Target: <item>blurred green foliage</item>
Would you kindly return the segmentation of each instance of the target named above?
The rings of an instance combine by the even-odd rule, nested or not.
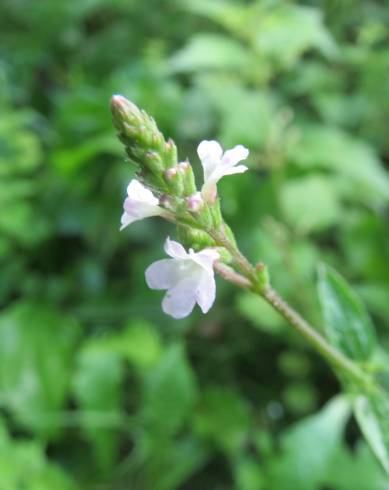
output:
[[[146,265],[162,256],[162,243],[170,228],[156,219],[136,223],[123,233],[118,232],[122,200],[133,169],[123,163],[123,152],[111,125],[108,103],[111,93],[122,93],[154,116],[165,135],[174,137],[183,160],[187,155],[198,168],[195,147],[201,139],[219,138],[225,148],[240,143],[250,147],[250,172],[220,183],[224,214],[235,231],[243,250],[253,259],[268,262],[274,284],[311,320],[323,327],[315,285],[317,264],[323,260],[342,272],[366,302],[382,346],[389,347],[388,135],[389,94],[388,5],[378,1],[310,2],[199,0],[82,0],[54,1],[2,0],[0,10],[0,490],[91,489],[167,490],[208,488],[214,490],[385,490],[389,483],[360,436],[346,399],[333,396],[340,390],[329,370],[262,301],[219,281],[217,303],[206,317],[197,312],[184,321],[174,321],[160,313],[160,294],[147,290],[142,276]],[[371,362],[384,384],[389,385],[387,356],[380,351]],[[351,295],[346,305],[359,309],[359,302]]]

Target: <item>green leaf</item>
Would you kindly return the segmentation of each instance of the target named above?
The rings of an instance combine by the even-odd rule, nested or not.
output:
[[[27,200],[18,200],[16,196],[12,201],[5,202],[1,209],[3,211],[0,215],[0,234],[11,238],[25,247],[35,245],[45,238],[49,233],[49,224],[47,219],[43,214],[39,214],[32,204]],[[1,202],[5,198],[3,190],[4,186],[0,184],[0,192],[2,195]],[[13,182],[10,182],[8,192],[14,187]],[[31,228],[31,223],[35,224]]]
[[[214,0],[210,2],[207,0],[183,0],[181,7],[190,12],[207,18],[223,26],[225,29],[237,34],[243,33],[247,34],[248,21],[252,20],[253,14],[252,9],[248,8],[244,5],[240,5],[234,4],[229,1],[219,0]]]
[[[186,436],[178,438],[158,438],[145,441],[137,444],[142,448],[137,455],[133,454],[130,462],[136,469],[136,474],[141,475],[142,483],[142,488],[157,490],[175,490],[183,487],[185,482],[193,475],[197,473],[206,462],[209,457],[209,449],[199,441],[191,436]],[[142,453],[139,459],[140,452]]]
[[[58,149],[53,155],[52,159],[53,163],[58,169],[62,173],[68,176],[71,176],[79,172],[82,167],[87,165],[95,159],[101,154],[120,154],[117,148],[116,139],[112,135],[103,133],[90,138],[86,141],[65,149]]]
[[[339,199],[331,179],[316,175],[318,176],[310,176],[298,179],[294,179],[286,183],[281,190],[281,203],[285,214],[289,222],[296,228],[302,232],[320,231],[339,222],[341,215],[341,209]]]
[[[237,490],[260,490],[266,488],[265,483],[265,479],[262,468],[257,458],[245,456],[245,458],[240,460],[235,466],[234,471],[234,477],[236,481],[236,486]]]
[[[362,301],[350,287],[343,277],[339,275],[336,271],[325,265],[321,265],[319,272],[318,291],[324,317],[326,334],[332,344],[350,358],[357,361],[366,361],[370,359],[376,346],[376,339],[373,325]]]
[[[141,418],[156,434],[169,435],[176,433],[178,429],[182,426],[187,419],[191,411],[196,398],[196,386],[193,373],[182,346],[178,344],[173,344],[165,351],[160,360],[153,370],[144,377],[144,391],[143,402],[141,410]]]
[[[10,112],[9,114],[2,114],[2,118],[0,122],[0,177],[4,178],[11,175],[18,175],[33,171],[40,165],[42,156],[41,151],[41,146],[38,137],[31,131],[24,128],[26,124],[31,123],[29,114],[21,112],[19,113]]]
[[[353,406],[355,416],[362,431],[371,448],[387,474],[389,474],[389,399],[386,393],[380,392],[373,395],[359,395],[355,398]]]
[[[162,353],[162,347],[160,338],[156,330],[153,325],[144,320],[132,320],[121,333],[104,340],[105,346],[116,352],[126,359],[140,370],[147,370],[153,367],[158,361]]]
[[[44,448],[36,441],[30,441],[21,439],[13,440],[8,434],[2,424],[0,424],[0,489],[3,490],[75,490],[76,486],[66,474],[62,471],[60,467],[50,462],[45,454]]]
[[[239,452],[247,441],[249,433],[250,413],[247,403],[235,392],[217,387],[213,387],[206,390],[203,395],[198,412],[195,419],[194,424],[196,432],[204,438],[210,439],[229,455]]]
[[[218,124],[220,124],[220,137],[224,145],[231,146],[241,144],[256,148],[264,146],[274,128],[274,122],[277,117],[277,103],[270,91],[248,88],[243,85],[223,76],[213,74],[197,78],[197,83],[203,94],[203,98],[210,101],[210,106],[216,110],[218,115]]]
[[[283,5],[264,14],[259,22],[259,26],[257,30],[256,41],[257,47],[261,50],[268,56],[273,58],[282,64],[288,66],[294,64],[302,55],[307,50],[314,48],[320,51],[325,55],[329,57],[334,57],[337,53],[337,48],[335,43],[329,32],[324,25],[322,13],[317,9],[310,7],[291,5]]]
[[[88,439],[90,440],[100,467],[104,470],[110,469],[116,457],[118,442],[118,424],[121,418],[121,385],[124,373],[123,364],[118,355],[105,349],[100,345],[91,343],[85,345],[79,357],[77,370],[74,379],[74,389],[76,397],[81,409],[92,414],[96,413],[101,417],[102,425],[88,424],[88,418],[85,418],[85,423],[82,428]],[[114,426],[109,426],[112,421]]]
[[[70,318],[46,305],[28,302],[21,302],[6,310],[0,317],[0,397],[8,409],[25,425],[39,432],[50,433],[54,429],[47,422],[47,415],[62,408],[66,400],[73,363],[74,353],[79,334],[79,326]]]
[[[347,133],[337,128],[317,125],[311,125],[307,127],[302,127],[300,139],[292,150],[291,159],[299,166],[306,168],[321,168],[331,172],[339,178],[339,187],[345,196],[353,201],[379,205],[389,200],[389,176],[382,166],[381,162],[373,148],[365,141],[354,138]],[[358,192],[354,192],[357,187]]]
[[[283,436],[281,442],[282,450],[281,455],[275,456],[270,466],[271,482],[271,488],[309,490],[315,490],[321,487],[332,464],[334,456],[340,443],[345,424],[350,412],[350,406],[346,398],[338,397],[332,400],[318,413],[299,422]]]
[[[388,490],[388,480],[368,446],[361,439],[356,447],[351,448],[347,447],[345,443],[341,445],[335,456],[336,464],[332,465],[327,474],[324,488],[329,488],[339,490],[354,490],[358,489],[381,490]]]
[[[197,34],[191,38],[189,42],[184,48],[174,55],[170,62],[171,70],[179,72],[187,72],[208,69],[240,70],[249,67],[253,60],[250,54],[243,45],[229,37],[217,34]]]

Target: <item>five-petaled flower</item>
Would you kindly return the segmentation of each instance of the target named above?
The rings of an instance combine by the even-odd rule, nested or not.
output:
[[[146,270],[145,275],[148,286],[152,289],[168,290],[162,302],[162,308],[165,313],[177,319],[183,318],[189,315],[197,302],[203,313],[207,313],[214,303],[216,291],[213,264],[219,257],[219,253],[214,249],[206,248],[197,253],[190,249],[188,253],[181,244],[167,238],[164,248],[170,259],[163,259],[153,263]]]
[[[197,151],[203,167],[204,175],[204,183],[202,189],[202,194],[207,201],[214,201],[217,195],[216,184],[223,176],[232,174],[245,172],[248,168],[244,165],[237,165],[240,161],[244,160],[248,157],[249,151],[243,145],[238,145],[227,151],[223,154],[222,148],[218,142],[213,140],[211,141],[204,140],[199,145]]]
[[[135,221],[148,217],[155,216],[159,216],[163,214],[163,209],[158,206],[159,202],[157,198],[153,194],[153,193],[137,180],[133,178],[130,182],[127,188],[127,192],[128,196],[125,200],[123,205],[124,211],[121,218],[121,230]]]

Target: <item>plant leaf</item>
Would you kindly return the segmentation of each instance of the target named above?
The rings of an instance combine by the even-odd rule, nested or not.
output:
[[[283,436],[281,441],[282,453],[275,458],[270,467],[272,482],[271,488],[275,488],[307,490],[313,490],[319,488],[324,481],[333,461],[334,456],[339,447],[344,427],[350,412],[350,405],[345,397],[339,396],[330,401],[320,412],[297,423]]]
[[[376,339],[373,325],[363,303],[353,290],[349,286],[345,279],[334,270],[326,265],[322,265],[319,270],[318,292],[325,321],[325,330],[330,342],[347,356],[352,359],[358,361],[366,361],[371,357],[376,345]]]
[[[226,36],[215,34],[196,34],[182,50],[175,54],[171,61],[171,67],[173,71],[180,72],[188,72],[207,69],[235,70],[240,69],[244,69],[251,65],[254,61],[252,56],[242,44]]]
[[[70,318],[65,316],[60,312],[45,304],[24,301],[14,305],[0,316],[0,393],[5,405],[17,419],[24,425],[46,435],[54,430],[48,422],[48,415],[63,408],[68,391],[76,345],[80,332],[79,325]]]
[[[389,473],[389,401],[388,397],[383,391],[374,395],[358,395],[355,399],[353,404],[354,414],[361,429],[373,452],[388,475]]]
[[[164,353],[154,370],[153,370],[145,376],[143,389],[144,391],[143,406],[141,410],[141,416],[147,426],[152,427],[155,433],[163,435],[172,435],[181,427],[189,415],[195,401],[197,393],[194,376],[190,365],[186,357],[184,350],[180,344],[172,344]]]
[[[341,215],[341,207],[337,193],[330,178],[316,175],[291,180],[284,185],[281,194],[281,202],[286,217],[291,224],[303,232],[318,231],[322,230],[338,223]]]
[[[85,345],[78,358],[77,368],[73,382],[75,396],[81,408],[87,412],[100,414],[103,421],[119,421],[121,417],[121,385],[124,374],[123,363],[117,354],[92,341]],[[118,441],[118,432],[116,427],[84,423],[82,429],[92,446],[98,463],[101,469],[106,471],[111,468],[117,455]]]

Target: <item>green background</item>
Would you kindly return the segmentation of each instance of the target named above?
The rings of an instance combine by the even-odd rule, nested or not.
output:
[[[389,175],[388,171],[389,63],[388,35],[389,7],[383,2],[349,0],[316,2],[176,0],[1,0],[0,13],[0,490],[386,490],[389,484],[363,440],[344,398],[334,397],[340,388],[329,368],[261,300],[218,279],[216,304],[205,317],[197,309],[189,318],[177,322],[161,313],[161,293],[146,289],[144,268],[164,256],[162,247],[166,236],[176,237],[172,226],[156,218],[141,221],[118,233],[125,188],[135,169],[127,162],[110,120],[109,99],[114,92],[123,94],[152,115],[165,135],[175,140],[182,160],[189,156],[200,182],[201,170],[195,149],[202,139],[218,139],[225,149],[241,143],[250,149],[248,173],[223,179],[219,186],[224,216],[235,232],[242,249],[253,262],[263,260],[269,265],[273,284],[320,329],[323,325],[316,289],[317,265],[324,261],[339,270],[366,302],[384,349],[389,344]],[[388,384],[388,359],[382,350],[375,356],[382,383]]]

